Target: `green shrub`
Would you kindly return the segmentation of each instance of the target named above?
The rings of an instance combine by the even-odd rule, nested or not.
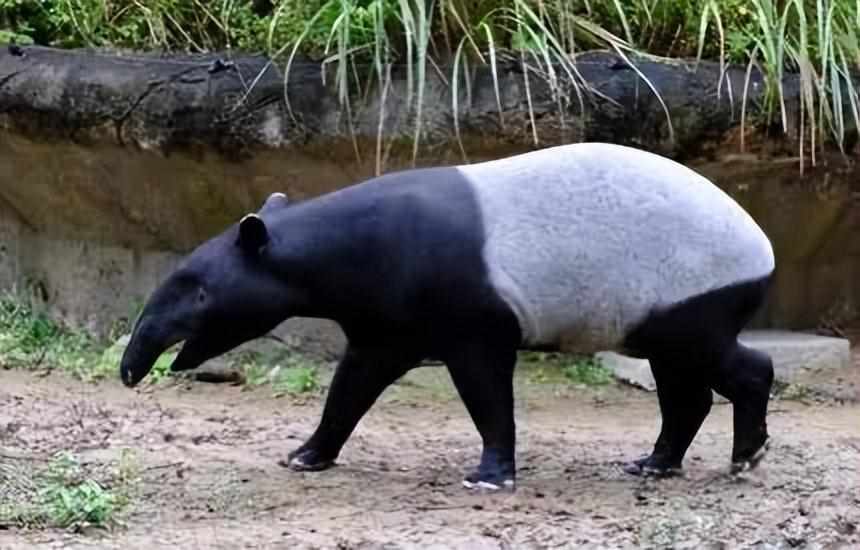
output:
[[[320,386],[318,379],[318,371],[315,366],[298,365],[296,366],[286,367],[279,372],[273,383],[273,388],[276,395],[291,394],[302,394],[314,392],[318,390]]]
[[[569,381],[575,384],[584,385],[593,387],[607,385],[612,383],[613,379],[612,373],[602,365],[600,361],[595,358],[589,357],[587,358],[579,358],[570,363],[566,364],[562,367],[562,372]]]
[[[239,361],[244,374],[246,388],[253,388],[270,384],[275,396],[308,394],[317,392],[321,386],[319,379],[320,367],[310,359],[290,351],[266,357],[261,354],[249,354]]]
[[[9,297],[0,299],[0,364],[11,367],[38,368],[44,366],[57,366],[73,372],[82,363],[92,359],[96,350],[94,343],[84,336],[66,331],[42,313],[34,310],[28,305]]]
[[[66,528],[74,530],[80,530],[87,527],[109,527],[117,524],[122,513],[131,502],[138,477],[137,472],[127,453],[123,454],[117,469],[109,478],[108,483],[99,480],[70,453],[59,453],[43,468],[34,472],[29,467],[27,472],[20,474],[13,479],[4,479],[7,491],[0,491],[0,521],[26,527],[33,526]],[[17,491],[13,492],[8,489],[12,486],[17,486]]]
[[[522,352],[520,356],[520,363],[530,374],[530,380],[539,383],[555,383],[563,381],[576,385],[582,385],[591,387],[604,386],[612,383],[614,379],[612,373],[595,357],[575,354],[535,352]]]
[[[323,59],[333,68],[340,101],[348,107],[363,85],[375,83],[382,94],[391,62],[407,65],[413,84],[406,100],[415,113],[414,154],[422,132],[422,103],[428,70],[449,64],[445,78],[451,87],[453,108],[458,106],[462,75],[476,62],[490,65],[495,78],[498,59],[504,54],[534,68],[550,85],[558,101],[582,101],[577,88],[571,95],[559,80],[580,84],[569,54],[593,46],[608,48],[620,55],[638,72],[630,56],[636,53],[678,57],[702,57],[759,66],[766,75],[763,125],[789,127],[782,99],[782,76],[787,69],[801,73],[803,124],[799,153],[802,159],[811,152],[804,142],[822,143],[827,139],[842,147],[847,132],[860,126],[860,100],[848,76],[860,67],[860,5],[854,0],[809,1],[803,0],[495,0],[285,0],[262,1],[205,0],[0,0],[0,39],[70,47],[93,46],[200,51],[239,49],[291,57],[298,50]],[[746,106],[746,89],[733,93]],[[658,91],[639,73],[653,94]],[[358,64],[370,66],[360,73]],[[533,132],[535,145],[540,137]]]
[[[80,332],[67,329],[13,296],[0,299],[0,367],[34,369],[58,369],[85,381],[95,381],[118,377],[118,367],[130,337],[126,334],[107,346],[97,342]],[[285,348],[267,356],[253,352],[248,352],[227,356],[231,363],[244,371],[246,386],[251,387],[270,384],[276,395],[313,393],[320,389],[319,365],[310,359]],[[169,350],[157,359],[146,379],[148,384],[156,384],[172,375],[170,367],[177,355],[177,351]],[[265,365],[275,365],[271,369]]]
[[[43,313],[35,310],[24,301],[10,296],[0,299],[0,366],[31,369],[58,369],[86,381],[93,381],[117,376],[121,358],[128,340],[127,335],[108,346],[99,343],[82,332],[70,330],[53,321]],[[171,364],[177,353],[167,352],[158,359],[147,379],[151,383],[156,383],[169,375]]]

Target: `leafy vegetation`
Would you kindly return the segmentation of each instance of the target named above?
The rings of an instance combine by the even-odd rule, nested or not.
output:
[[[318,371],[316,367],[310,366],[298,365],[280,370],[273,384],[276,395],[291,394],[300,394],[313,392],[318,390],[320,386],[318,379]]]
[[[200,0],[39,0],[0,0],[0,25],[5,39],[65,47],[95,46],[196,51],[209,51],[230,48],[271,53],[299,41],[305,50],[317,55],[336,52],[340,41],[364,54],[370,54],[377,43],[400,58],[411,48],[427,42],[435,56],[450,58],[461,44],[478,52],[493,48],[510,51],[553,48],[566,52],[576,51],[578,40],[581,47],[615,40],[660,56],[694,56],[701,43],[706,57],[716,58],[720,52],[718,31],[701,36],[703,21],[721,21],[730,58],[741,63],[761,32],[758,10],[772,4],[743,0],[571,0],[436,0],[420,2],[413,0],[221,0],[213,3]],[[836,19],[857,14],[853,1],[829,3]]]
[[[44,369],[65,371],[82,380],[91,381],[118,376],[118,366],[124,347],[122,340],[108,348],[81,332],[68,330],[31,306],[25,301],[9,296],[0,299],[0,366],[8,368]],[[155,382],[167,375],[171,363],[176,354],[167,353],[160,358],[153,369],[150,381]]]
[[[317,392],[322,387],[319,378],[319,366],[309,359],[292,353],[275,356],[262,357],[258,354],[254,354],[240,361],[241,367],[244,374],[246,387],[253,388],[267,384],[272,386],[274,396],[308,394]]]
[[[0,368],[59,369],[87,382],[118,377],[118,367],[128,340],[129,323],[124,323],[114,331],[125,335],[118,338],[109,346],[90,338],[80,332],[67,329],[29,306],[19,298],[10,296],[0,299]],[[271,386],[276,396],[313,393],[320,389],[319,365],[307,357],[297,354],[291,350],[282,350],[275,353],[242,352],[231,357],[231,364],[244,372],[246,385],[251,388],[266,384]],[[159,357],[146,379],[146,383],[156,384],[171,376],[170,366],[177,354],[171,351]]]
[[[579,359],[564,365],[562,371],[566,378],[574,384],[590,386],[601,386],[610,384],[613,380],[612,373],[602,365],[598,359],[591,357]]]
[[[612,384],[614,379],[610,370],[603,366],[599,359],[593,356],[556,353],[532,352],[522,352],[520,356],[520,362],[530,373],[530,379],[538,383],[555,382],[559,377],[568,383],[578,386],[598,387]]]
[[[24,303],[17,302],[10,298],[5,298],[0,301],[0,364],[5,367],[20,367],[33,369],[46,368],[58,368],[72,373],[82,378],[97,378],[103,374],[97,365],[99,358],[97,351],[93,343],[82,334],[76,334],[65,331],[47,317],[35,311]]]
[[[42,468],[33,468],[32,464],[13,474],[11,467],[0,471],[3,487],[0,491],[0,520],[4,525],[13,524],[21,526],[57,527],[81,530],[87,527],[110,527],[116,525],[133,499],[137,479],[135,463],[128,453],[124,453],[118,463],[111,465],[111,471],[98,476],[70,453],[59,453]]]
[[[9,296],[0,299],[0,368],[23,368],[33,370],[61,370],[87,382],[118,377],[118,366],[128,340],[127,335],[117,338],[109,345],[98,342],[79,332],[65,328],[23,302],[21,298]],[[241,371],[244,386],[248,389],[270,387],[275,397],[286,395],[296,396],[317,394],[323,386],[321,365],[318,361],[281,346],[269,351],[243,350],[228,356],[230,367]],[[536,353],[522,352],[520,362],[533,372],[532,378],[539,381],[562,378],[568,382],[579,385],[600,386],[612,383],[612,374],[592,357],[552,353]],[[169,352],[160,357],[146,379],[147,384],[157,384],[171,376],[170,366],[176,356],[176,352]],[[114,331],[124,335],[128,330],[127,322]]]
[[[764,124],[789,128],[782,79],[788,70],[800,73],[802,90],[801,157],[828,137],[842,148],[847,130],[860,126],[860,102],[849,76],[860,67],[860,2],[853,0],[388,0],[153,0],[144,2],[133,0],[0,0],[0,39],[71,47],[95,46],[198,51],[236,49],[265,52],[285,61],[288,74],[297,52],[308,53],[333,68],[336,89],[348,112],[358,84],[375,84],[384,105],[393,63],[406,65],[410,86],[407,98],[415,119],[415,154],[421,137],[424,91],[429,72],[438,73],[452,90],[452,106],[457,110],[460,89],[469,83],[462,78],[476,62],[490,65],[495,76],[500,58],[517,60],[526,67],[525,92],[530,95],[529,78],[536,75],[549,83],[559,102],[581,101],[581,79],[570,55],[589,47],[607,47],[626,59],[636,71],[635,54],[706,58],[747,65],[749,75],[755,67],[765,74]],[[744,106],[749,86],[743,90]]]

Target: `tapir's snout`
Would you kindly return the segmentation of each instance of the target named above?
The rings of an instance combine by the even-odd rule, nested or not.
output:
[[[133,371],[127,366],[123,363],[120,370],[121,378],[124,385],[130,388],[132,388],[138,384],[142,378],[134,376]]]
[[[181,335],[172,333],[153,319],[146,317],[142,317],[137,324],[130,340],[123,354],[120,364],[120,376],[124,385],[130,388],[134,387],[147,376],[160,356],[169,348],[183,339]]]
[[[123,383],[126,387],[133,388],[146,376],[151,369],[151,365],[148,367],[143,366],[135,353],[130,353],[127,347],[120,364],[120,376]]]

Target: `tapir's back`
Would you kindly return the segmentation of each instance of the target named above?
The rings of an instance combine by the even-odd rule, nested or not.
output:
[[[775,265],[770,242],[748,214],[719,188],[691,170],[669,159],[628,147],[590,143],[549,148],[514,157],[459,168],[475,191],[485,228],[484,256],[493,284],[518,315],[527,344],[555,344],[564,339],[566,344],[586,351],[611,348],[619,343],[629,329],[656,307],[667,306],[721,287],[769,276]]]

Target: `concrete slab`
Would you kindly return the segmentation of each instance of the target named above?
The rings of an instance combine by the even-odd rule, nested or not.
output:
[[[777,379],[783,382],[792,383],[801,381],[806,375],[821,371],[847,368],[851,363],[850,342],[846,339],[784,331],[749,331],[740,335],[739,340],[745,345],[771,354]]]
[[[601,364],[612,372],[615,378],[623,382],[651,392],[656,391],[656,385],[650,369],[650,364],[648,360],[629,357],[613,352],[598,352],[595,356],[601,363]]]
[[[785,331],[757,330],[743,332],[738,338],[743,344],[770,354],[774,363],[775,377],[779,382],[787,384],[802,384],[813,379],[822,379],[822,373],[831,372],[835,373],[851,366],[850,342],[846,339],[820,336],[812,334]],[[618,379],[649,391],[655,391],[656,386],[647,360],[635,359],[612,352],[601,352],[596,355],[605,367],[612,371]]]

